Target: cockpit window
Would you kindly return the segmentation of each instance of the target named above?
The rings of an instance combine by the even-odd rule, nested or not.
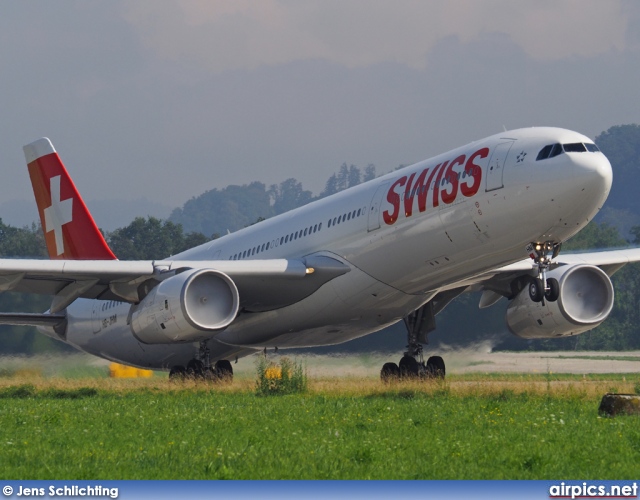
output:
[[[600,152],[599,148],[594,143],[575,143],[561,144],[558,143],[544,146],[537,155],[536,161],[544,160],[548,158],[552,158],[561,154],[564,152],[570,153],[577,152]]]
[[[561,144],[558,143],[554,144],[548,145],[542,148],[538,154],[536,161],[543,160],[548,158],[552,158],[559,155],[563,152],[563,148]]]
[[[553,146],[554,145],[548,145],[544,147],[543,147],[538,154],[536,161],[547,159],[551,150]]]
[[[568,153],[571,152],[586,152],[585,144],[581,143],[571,143],[569,144],[563,144],[564,151]]]
[[[553,157],[557,156],[563,152],[562,145],[558,143],[554,144],[549,155],[549,158],[553,158]]]

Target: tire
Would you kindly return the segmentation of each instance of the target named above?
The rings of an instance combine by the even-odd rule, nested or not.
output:
[[[195,378],[204,378],[204,365],[201,360],[193,359],[188,363],[186,371],[188,376]]]
[[[183,366],[179,365],[178,365],[171,367],[169,374],[169,380],[176,381],[180,381],[185,379],[186,374],[186,370]]]
[[[420,371],[420,364],[416,359],[411,356],[406,355],[399,361],[399,368],[401,377],[410,378],[415,378],[419,377]]]
[[[554,278],[547,279],[547,284],[548,290],[545,291],[545,298],[550,302],[554,302],[558,300],[560,292],[559,285],[558,281]]]
[[[232,382],[233,378],[233,370],[230,361],[226,360],[218,360],[215,364],[215,370],[220,380]]]
[[[528,286],[529,286],[529,296],[533,302],[541,302],[544,297],[544,287],[541,279],[536,278],[532,279]]]
[[[392,362],[388,363],[385,363],[382,368],[380,374],[381,380],[386,383],[391,382],[400,378],[400,369],[397,364]]]
[[[446,374],[445,365],[443,358],[439,356],[432,356],[427,360],[426,367],[427,372],[430,377],[444,379]]]
[[[203,374],[204,380],[205,380],[209,382],[217,382],[219,379],[217,371],[213,367],[209,367],[209,368],[204,370],[204,376]]]

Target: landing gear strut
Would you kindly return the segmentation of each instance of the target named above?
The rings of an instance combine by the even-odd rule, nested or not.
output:
[[[201,342],[197,357],[190,360],[186,367],[178,365],[171,368],[169,375],[170,380],[183,380],[187,379],[198,380],[205,380],[219,382],[231,382],[233,379],[233,370],[230,361],[226,360],[220,360],[216,361],[214,366],[211,365],[210,352],[206,342]]]
[[[398,363],[384,363],[380,374],[382,382],[389,382],[393,380],[406,379],[445,378],[445,365],[443,359],[439,356],[432,356],[424,363],[422,343],[427,343],[427,333],[435,328],[433,303],[429,303],[404,318],[408,334],[408,343],[406,351]]]
[[[545,299],[550,302],[556,302],[559,296],[559,282],[554,278],[547,278],[546,274],[549,268],[549,264],[559,254],[561,247],[561,243],[556,243],[552,241],[531,243],[529,248],[531,257],[538,268],[538,273],[537,277],[531,279],[528,289],[530,297],[533,302],[542,302],[543,306]]]

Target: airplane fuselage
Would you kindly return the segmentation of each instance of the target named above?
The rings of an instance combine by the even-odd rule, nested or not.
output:
[[[212,359],[230,359],[268,346],[281,348],[335,344],[359,337],[394,324],[444,290],[458,288],[478,274],[527,258],[527,245],[533,241],[564,241],[584,227],[604,204],[611,184],[611,167],[600,151],[565,152],[538,160],[539,152],[548,145],[593,144],[588,138],[573,131],[551,128],[532,128],[506,132],[473,143],[397,171],[176,255],[171,260],[233,260],[295,258],[314,254],[327,255],[348,265],[351,271],[328,282],[313,294],[295,304],[265,312],[241,312],[233,323],[209,342]],[[191,360],[199,344],[146,345],[135,339],[127,322],[131,305],[123,302],[78,299],[67,308],[68,327],[65,340],[82,350],[109,359],[143,367],[166,368]],[[53,332],[42,329],[47,335],[56,336]]]

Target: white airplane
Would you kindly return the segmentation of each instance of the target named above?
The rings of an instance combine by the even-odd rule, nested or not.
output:
[[[170,376],[232,377],[231,361],[262,349],[318,346],[341,343],[371,333],[403,320],[408,330],[407,350],[399,363],[386,363],[380,372],[383,379],[395,376],[445,376],[443,358],[434,355],[424,362],[422,346],[435,326],[435,315],[462,292],[483,290],[479,307],[489,307],[505,296],[510,302],[505,319],[511,332],[526,339],[560,337],[582,333],[604,322],[613,307],[614,291],[609,277],[628,262],[640,261],[640,249],[636,249],[558,256],[561,244],[585,226],[604,204],[612,184],[611,164],[588,137],[572,131],[556,128],[529,128],[500,133],[391,173],[168,258],[155,261],[119,261],[107,245],[49,139],[43,138],[23,147],[51,260],[0,259],[0,290],[52,295],[51,309],[42,314],[2,313],[0,323],[36,325],[41,332],[93,355],[137,367],[170,370]]]

